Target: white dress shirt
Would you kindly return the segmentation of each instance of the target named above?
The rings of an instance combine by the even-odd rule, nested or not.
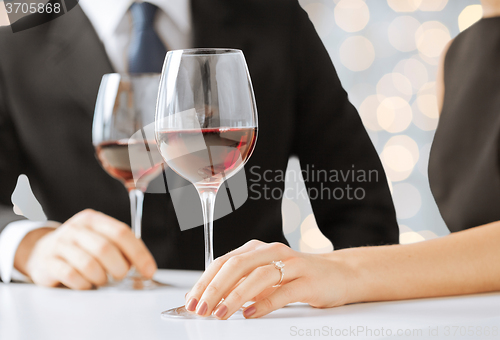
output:
[[[107,54],[116,72],[127,72],[128,45],[131,39],[132,27],[131,17],[129,9],[134,0],[80,0],[79,4],[91,22],[104,46]],[[155,29],[166,46],[167,50],[191,48],[191,12],[189,0],[149,0],[148,2],[160,7],[155,19]],[[14,258],[18,247],[23,238],[31,231],[45,226],[56,227],[61,224],[52,221],[44,222],[39,222],[24,220],[10,223],[0,234],[0,276],[3,282],[8,282],[12,280],[29,281],[26,277],[14,269]]]

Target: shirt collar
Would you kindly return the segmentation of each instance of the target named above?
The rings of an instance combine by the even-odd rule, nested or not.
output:
[[[100,36],[109,36],[116,32],[119,25],[123,20],[129,8],[134,1],[132,0],[80,0],[79,4],[89,19]],[[170,17],[173,22],[184,32],[188,32],[190,28],[190,22],[191,18],[190,11],[190,0],[149,0],[147,1],[157,6]]]

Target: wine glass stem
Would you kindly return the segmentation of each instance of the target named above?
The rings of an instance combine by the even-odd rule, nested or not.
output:
[[[132,230],[136,237],[136,238],[141,239],[141,228],[143,208],[144,194],[141,190],[137,189],[131,189],[129,193],[131,208],[131,226]]]
[[[199,192],[202,206],[204,223],[204,231],[205,253],[205,268],[206,270],[213,260],[213,219],[217,189],[205,189]]]

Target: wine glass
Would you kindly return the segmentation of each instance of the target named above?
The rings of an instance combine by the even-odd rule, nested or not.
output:
[[[123,183],[129,193],[131,208],[131,228],[137,238],[141,239],[141,225],[144,194],[150,181],[160,174],[164,166],[162,158],[159,154],[154,135],[154,127],[155,107],[159,84],[160,74],[136,74],[130,75],[113,73],[104,75],[101,82],[95,109],[93,125],[93,142],[98,160],[105,171],[110,175]],[[150,289],[162,285],[154,281],[144,278],[135,268],[131,268],[128,274],[117,286],[126,289]]]
[[[172,170],[193,184],[199,194],[203,211],[205,246],[205,269],[213,260],[213,218],[216,195],[222,183],[242,169],[254,150],[257,137],[257,112],[253,90],[245,59],[242,51],[231,49],[189,49],[183,50],[169,51],[166,56],[159,89],[155,125],[156,140],[161,155]],[[161,313],[165,317],[197,318],[197,314],[187,311],[184,306]]]

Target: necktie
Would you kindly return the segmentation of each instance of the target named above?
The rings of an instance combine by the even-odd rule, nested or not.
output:
[[[154,20],[158,7],[150,3],[144,2],[140,3],[133,3],[130,9],[132,17],[132,23],[133,27],[132,36],[129,48],[129,73],[160,73],[167,50],[156,32],[154,28]]]

